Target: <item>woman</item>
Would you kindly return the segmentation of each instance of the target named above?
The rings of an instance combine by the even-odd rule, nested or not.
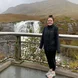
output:
[[[40,48],[41,50],[44,44],[44,49],[47,59],[50,70],[49,70],[47,74],[46,72],[46,76],[48,77],[52,76],[50,77],[54,77],[55,76],[56,62],[55,58],[56,54],[56,50],[59,54],[60,52],[60,46],[58,32],[58,27],[54,25],[54,19],[52,15],[49,15],[47,22],[47,26],[44,27],[41,39],[40,45],[39,49]]]

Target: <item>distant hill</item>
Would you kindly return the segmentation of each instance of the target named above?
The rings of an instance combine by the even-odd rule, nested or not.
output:
[[[15,7],[8,8],[5,12],[2,13],[7,13],[20,14],[33,15],[46,15],[50,14],[57,15],[66,15],[70,16],[68,15],[76,17],[78,13],[78,5],[70,2],[66,0],[44,0],[46,1],[39,2],[28,4],[22,4]]]
[[[0,22],[7,22],[5,23],[10,22],[15,22],[27,20],[40,20],[40,17],[38,16],[30,16],[32,15],[28,16],[30,15],[17,14],[0,14]]]

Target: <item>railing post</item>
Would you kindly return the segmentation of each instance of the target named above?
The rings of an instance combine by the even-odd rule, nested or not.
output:
[[[15,48],[15,60],[17,61],[21,60],[21,36],[16,36],[17,38]]]

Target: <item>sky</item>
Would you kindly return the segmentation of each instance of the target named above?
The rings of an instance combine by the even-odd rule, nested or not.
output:
[[[42,1],[44,0],[0,0],[0,13],[4,12],[5,11],[10,7],[13,7],[20,4],[23,4],[28,3],[26,4],[30,3]]]
[[[73,3],[78,4],[78,0],[67,0]]]
[[[42,1],[44,0],[0,0],[0,13],[1,13],[7,10],[9,7],[13,7],[20,4],[23,4],[28,3],[26,4],[30,3]],[[78,0],[68,0],[68,1],[78,4]]]

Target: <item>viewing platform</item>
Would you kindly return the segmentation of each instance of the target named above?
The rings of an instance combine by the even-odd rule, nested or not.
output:
[[[3,43],[7,43],[8,46],[9,42],[12,42],[16,44],[15,46],[15,50],[14,51],[13,56],[11,56],[11,52],[8,52],[8,56],[6,53],[6,58],[1,60],[0,61],[0,78],[46,78],[45,74],[46,74],[49,69],[47,65],[44,64],[48,64],[46,62],[44,63],[45,60],[41,60],[40,58],[40,62],[38,58],[38,60],[36,60],[37,58],[35,57],[35,62],[34,60],[33,62],[31,57],[27,57],[26,54],[28,52],[24,52],[23,54],[23,52],[26,46],[23,44],[21,43],[28,43],[26,44],[30,43],[31,44],[31,42],[27,42],[21,41],[21,36],[29,37],[33,37],[34,39],[34,37],[38,38],[41,37],[42,34],[34,33],[28,33],[12,32],[0,32],[0,36],[4,36],[8,35],[11,36],[15,36],[16,38],[16,40],[12,41],[14,40],[10,40],[0,41],[0,43],[5,42]],[[56,77],[54,78],[76,78],[78,77],[78,73],[71,72],[70,70],[65,69],[61,67],[58,67],[57,65],[56,72]],[[59,38],[62,39],[60,38],[65,39],[69,39],[78,40],[78,35],[73,35],[59,34]],[[61,44],[61,47],[72,48],[78,49],[78,46],[67,45]],[[35,44],[39,44],[40,43],[32,42],[32,44],[37,45]],[[37,57],[38,55],[37,53],[36,53],[35,54]],[[35,56],[33,55],[31,54],[30,56]],[[20,48],[23,47],[24,49]],[[40,53],[39,56],[42,56],[40,55]]]

